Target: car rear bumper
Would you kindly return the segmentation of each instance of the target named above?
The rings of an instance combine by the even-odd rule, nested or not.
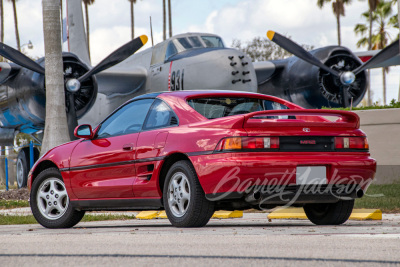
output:
[[[376,161],[364,152],[352,152],[348,153],[332,152],[328,153],[314,152],[245,152],[241,153],[224,153],[194,156],[190,157],[199,178],[200,183],[208,199],[213,201],[246,197],[250,198],[253,193],[260,192],[262,199],[268,199],[268,203],[282,204],[287,203],[286,199],[292,199],[296,195],[296,202],[306,203],[325,202],[333,202],[341,198],[357,198],[365,192],[374,177],[376,170]],[[300,185],[296,183],[297,166],[326,166],[326,184],[306,184]]]

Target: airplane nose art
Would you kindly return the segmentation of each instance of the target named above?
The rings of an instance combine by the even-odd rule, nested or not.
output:
[[[218,49],[193,57],[184,59],[188,62],[182,62],[185,66],[185,90],[204,89],[230,90],[241,91],[257,92],[257,81],[255,71],[251,59],[240,51],[233,49]],[[174,63],[177,68],[179,60]],[[195,57],[202,57],[201,59]]]

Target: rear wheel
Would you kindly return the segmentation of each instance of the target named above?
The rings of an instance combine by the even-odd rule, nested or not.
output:
[[[36,220],[43,226],[47,228],[69,228],[77,224],[81,220],[85,213],[84,211],[78,211],[72,208],[70,204],[68,195],[60,172],[55,168],[50,168],[41,172],[32,184],[30,199],[30,204],[32,212]]]
[[[354,206],[354,200],[348,200],[344,201],[342,200],[335,203],[311,204],[307,204],[304,206],[304,210],[307,216],[310,221],[317,225],[338,225],[342,224],[347,221],[351,214]]]
[[[211,217],[214,211],[214,203],[209,201],[205,198],[205,194],[199,182],[195,171],[191,163],[186,160],[175,162],[168,172],[164,185],[163,194],[163,200],[166,213],[172,225],[179,227],[201,227],[207,224]]]

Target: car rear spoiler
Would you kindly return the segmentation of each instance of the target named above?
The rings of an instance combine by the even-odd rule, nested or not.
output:
[[[288,109],[284,110],[267,110],[244,114],[244,122],[243,127],[246,128],[274,127],[291,126],[295,126],[302,127],[306,126],[327,127],[337,127],[354,128],[356,129],[360,127],[360,119],[358,115],[352,112],[337,110],[326,110],[304,109]],[[326,117],[339,117],[335,120],[325,118]],[[285,119],[279,118],[278,116],[289,116]]]

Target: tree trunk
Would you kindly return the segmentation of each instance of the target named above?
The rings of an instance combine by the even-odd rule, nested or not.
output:
[[[368,80],[369,82],[367,84],[367,105],[370,106],[372,105],[371,98],[370,84],[371,78],[370,70],[368,68],[367,73]]]
[[[19,36],[18,23],[17,17],[16,4],[16,0],[12,0],[13,8],[14,18],[15,32],[17,45],[17,49],[20,51],[21,51],[20,40]]]
[[[131,11],[131,38],[133,41],[134,37],[134,2],[132,1],[130,1],[131,7],[130,5]]]
[[[372,48],[372,27],[373,23],[372,18],[372,13],[373,13],[371,8],[370,6],[369,13],[369,25],[370,23],[369,29],[368,46],[368,50],[371,50]],[[370,106],[372,105],[371,98],[371,94],[370,89],[371,91],[370,84],[371,83],[368,83],[367,88],[367,102],[368,106]],[[368,76],[370,82],[370,70],[368,70]]]
[[[85,9],[86,23],[86,27],[87,41],[88,51],[89,61],[91,57],[90,56],[90,40],[89,35],[90,37],[89,22],[88,5],[89,4],[85,3]]]
[[[43,25],[45,52],[45,64],[46,86],[46,112],[44,136],[42,146],[41,153],[42,155],[55,146],[70,141],[68,130],[65,105],[64,80],[63,73],[63,67],[60,26],[60,1],[56,0],[42,0],[43,20]]]
[[[171,0],[168,0],[168,12],[169,28],[169,37],[172,37],[172,21],[171,12],[172,14],[171,9]]]
[[[339,47],[341,44],[341,36],[340,27],[341,29],[340,22],[340,14],[339,11],[336,15],[337,19],[337,28],[338,42]]]
[[[383,85],[383,105],[386,105],[386,72],[385,68],[382,68]]]
[[[165,0],[161,0],[163,1],[163,40],[166,40],[166,4]]]
[[[400,1],[398,1],[398,14],[400,14]],[[399,85],[398,100],[400,103],[400,85]],[[398,25],[400,25],[400,15],[398,15]],[[399,40],[399,47],[400,45],[400,38]]]
[[[1,15],[0,22],[0,42],[4,43],[4,15],[3,4],[3,0],[0,0],[0,17]],[[0,56],[0,62],[4,61],[2,56]]]

